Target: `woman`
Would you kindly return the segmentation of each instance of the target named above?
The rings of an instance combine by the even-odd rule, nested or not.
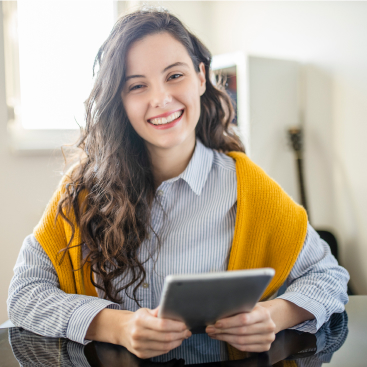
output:
[[[333,312],[342,312],[347,301],[346,288],[349,276],[346,270],[339,266],[327,247],[308,223],[304,209],[296,204],[260,169],[245,156],[243,147],[231,124],[234,114],[230,99],[224,90],[213,86],[210,77],[211,55],[207,48],[172,15],[165,11],[149,9],[135,12],[120,18],[98,53],[95,64],[99,67],[94,87],[86,103],[86,128],[82,131],[78,144],[84,153],[79,162],[64,177],[33,234],[26,238],[17,262],[9,293],[8,304],[9,318],[17,325],[46,336],[66,337],[80,343],[95,340],[121,344],[139,357],[148,358],[164,354],[195,338],[201,338],[206,349],[219,350],[226,341],[231,358],[235,358],[237,351],[267,351],[277,332],[290,327],[315,333]],[[276,268],[276,275],[266,291],[264,301],[258,304],[251,313],[238,315],[221,320],[206,329],[207,335],[193,336],[182,322],[157,319],[159,299],[165,275],[176,273],[191,273],[259,267],[270,266]],[[282,296],[271,299],[285,280],[289,286]]]

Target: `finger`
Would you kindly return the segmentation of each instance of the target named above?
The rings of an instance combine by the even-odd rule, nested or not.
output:
[[[275,332],[275,326],[274,322],[269,320],[269,322],[260,322],[255,324],[235,327],[231,328],[220,328],[222,329],[216,328],[207,328],[208,332],[207,330],[208,335],[228,334],[245,335],[259,334],[263,334],[271,332]]]
[[[144,317],[141,318],[137,321],[140,327],[141,326],[144,328],[149,329],[154,331],[167,332],[180,332],[184,331],[188,329],[186,325],[183,322],[174,320],[157,318],[157,317],[152,316],[150,313]]]
[[[221,319],[217,321],[214,325],[214,327],[219,328],[228,328],[237,327],[240,325],[249,325],[261,322],[266,319],[270,317],[269,311],[263,307],[258,307],[260,308],[255,307],[252,312],[246,313],[242,313],[226,318]]]
[[[148,309],[152,316],[157,317],[158,317],[159,310],[159,306],[154,309]]]
[[[272,343],[275,339],[275,334],[273,333],[269,333],[267,334],[262,334],[248,335],[242,336],[244,335],[223,334],[219,334],[212,336],[210,336],[212,339],[224,341],[231,344],[247,345],[258,344],[267,344]]]
[[[187,330],[180,332],[161,332],[153,331],[148,329],[144,329],[134,335],[135,339],[141,341],[153,341],[169,343],[181,340],[182,341],[185,339],[189,338],[192,334],[189,330]]]
[[[178,340],[180,341],[169,342],[169,343],[154,341],[149,342],[145,342],[141,344],[136,344],[133,349],[134,351],[133,353],[137,355],[144,353],[149,351],[150,353],[147,354],[156,353],[156,355],[158,355],[162,354],[167,353],[171,350],[176,348],[182,344],[182,340]]]
[[[137,349],[129,349],[130,352],[134,354],[138,357],[142,359],[146,359],[162,355],[167,353],[171,350],[178,347],[180,344],[176,346],[175,346],[171,349],[159,348],[161,349],[147,349],[146,347]]]
[[[232,344],[235,348],[241,351],[252,352],[258,352],[256,353],[262,352],[269,351],[271,344],[254,344],[248,345]]]

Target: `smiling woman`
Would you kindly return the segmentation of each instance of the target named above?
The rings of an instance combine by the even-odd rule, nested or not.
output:
[[[98,52],[95,63],[98,68],[94,86],[86,103],[86,127],[82,129],[77,145],[82,151],[81,157],[63,178],[33,234],[26,238],[18,259],[8,298],[9,317],[14,324],[46,336],[65,337],[81,343],[98,340],[122,345],[139,357],[148,358],[170,353],[165,358],[180,357],[180,344],[202,346],[207,354],[238,357],[240,351],[264,351],[269,349],[277,331],[290,327],[315,333],[333,312],[342,312],[347,301],[346,285],[350,275],[339,266],[327,246],[308,223],[305,210],[294,202],[282,189],[244,154],[244,148],[232,125],[234,113],[230,98],[221,85],[213,85],[210,76],[211,54],[199,39],[187,30],[177,17],[165,10],[145,8],[120,18]],[[206,334],[192,335],[183,322],[157,318],[164,277],[170,274],[198,273],[272,266],[277,272],[265,293],[265,298],[250,313],[231,316],[207,327]],[[287,292],[274,300],[280,287],[286,282]]]

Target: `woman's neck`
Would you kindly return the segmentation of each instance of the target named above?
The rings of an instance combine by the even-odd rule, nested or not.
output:
[[[162,182],[178,176],[185,170],[192,157],[195,147],[196,139],[189,139],[188,140],[179,145],[172,148],[167,148],[147,147],[150,153],[152,165],[152,170],[156,189],[160,186]]]

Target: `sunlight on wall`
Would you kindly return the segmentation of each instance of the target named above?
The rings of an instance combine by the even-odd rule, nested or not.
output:
[[[76,120],[79,124],[83,125],[84,110],[83,103],[88,96],[92,85],[92,70],[93,62],[98,50],[108,35],[115,21],[115,7],[113,1],[89,1],[87,12],[85,2],[43,2],[38,4],[34,1],[18,1],[18,22],[20,73],[21,105],[21,117],[23,127],[27,129],[68,129],[77,128]]]

